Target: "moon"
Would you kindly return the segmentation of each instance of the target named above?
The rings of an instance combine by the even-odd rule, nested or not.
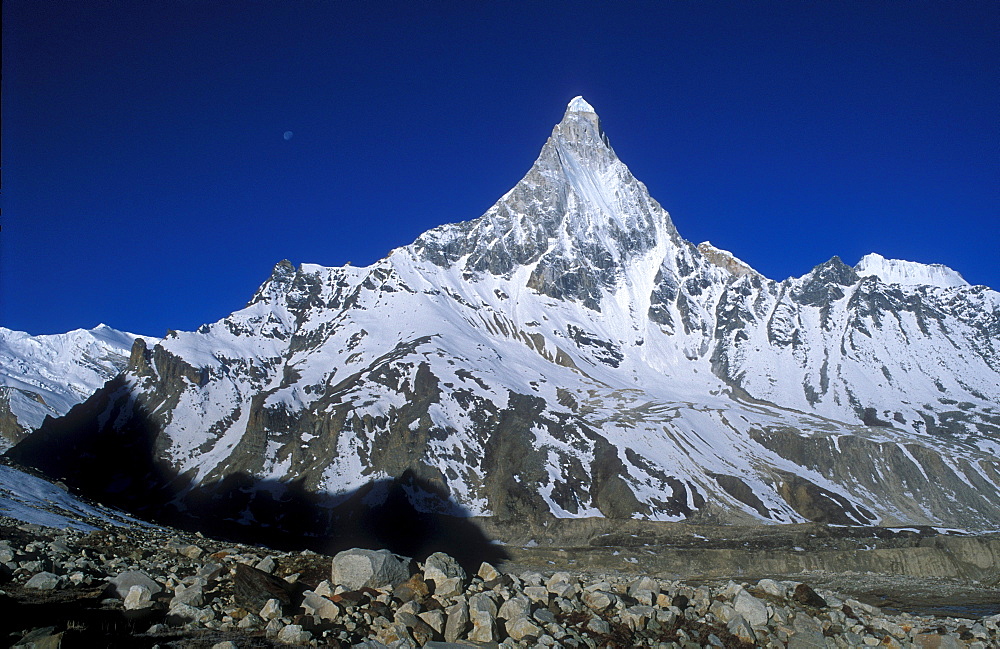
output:
[[[287,141],[291,140],[293,136],[293,132],[291,131],[285,131],[283,135],[283,140]]]

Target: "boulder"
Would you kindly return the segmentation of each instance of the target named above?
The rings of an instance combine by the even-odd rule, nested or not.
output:
[[[519,642],[528,637],[539,638],[543,632],[541,628],[533,623],[526,617],[519,617],[506,623],[506,629],[509,636],[514,640]]]
[[[124,610],[134,610],[147,608],[153,605],[152,595],[148,587],[144,585],[138,584],[130,587],[129,591],[124,599]]]
[[[374,588],[395,587],[410,578],[410,559],[396,555],[386,550],[351,549],[340,552],[332,560],[331,581],[350,590],[355,590],[365,587]]]
[[[447,617],[445,627],[444,636],[446,641],[453,643],[463,637],[469,628],[469,623],[470,619],[468,606],[466,602],[462,601],[446,609]]]
[[[286,644],[299,645],[309,642],[311,635],[308,631],[305,631],[301,625],[291,624],[282,628],[278,633],[277,640]]]
[[[447,554],[440,552],[436,552],[428,556],[424,564],[424,573],[423,578],[427,581],[433,581],[436,585],[446,579],[457,578],[463,583],[467,577],[466,572],[456,560]]]
[[[340,609],[334,602],[312,591],[308,590],[303,593],[303,598],[302,607],[307,615],[314,615],[325,621],[334,621],[340,615]]]
[[[41,590],[51,590],[55,589],[59,586],[60,580],[59,576],[49,572],[42,571],[32,576],[25,585],[26,588]]]
[[[276,599],[269,599],[259,612],[259,616],[264,620],[273,620],[280,617],[282,614],[282,609],[281,602]]]
[[[121,573],[109,581],[113,590],[117,596],[124,599],[133,585],[142,585],[149,589],[152,597],[161,592],[162,588],[151,578],[144,572],[136,570],[129,570]]]
[[[291,593],[294,587],[285,581],[250,566],[237,563],[233,582],[235,602],[248,610],[258,610],[271,599],[276,599],[283,605],[289,605],[291,601]]]
[[[818,594],[811,587],[806,584],[800,583],[795,588],[792,600],[810,607],[821,608],[828,606],[826,600]]]
[[[495,603],[486,593],[478,593],[469,598],[469,618],[473,626],[468,636],[469,640],[476,642],[490,643],[498,640],[496,617],[498,611]]]
[[[752,626],[762,626],[766,625],[769,617],[766,604],[744,590],[740,590],[733,601],[732,605],[736,612],[740,615]]]

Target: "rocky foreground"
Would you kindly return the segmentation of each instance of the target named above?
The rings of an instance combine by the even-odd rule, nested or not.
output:
[[[857,600],[802,583],[764,579],[753,583],[701,586],[634,575],[507,570],[484,563],[469,573],[449,556],[437,552],[419,563],[384,551],[349,550],[332,557],[312,552],[279,552],[260,547],[232,544],[161,528],[119,528],[89,532],[51,528],[0,518],[1,632],[10,645],[22,647],[128,646],[133,647],[262,647],[285,645],[348,647],[829,647],[1000,647],[1000,614],[978,620],[889,614]]]

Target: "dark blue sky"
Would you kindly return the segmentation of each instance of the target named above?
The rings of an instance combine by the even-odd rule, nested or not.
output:
[[[106,324],[150,336],[211,322],[243,306],[277,261],[367,265],[435,225],[478,217],[524,174],[570,99],[579,93],[595,106],[619,155],[672,215],[683,237],[727,248],[772,279],[800,275],[836,254],[852,265],[865,253],[950,265],[972,282],[1000,288],[1000,146],[1000,3],[989,2],[500,2],[74,1],[3,1],[3,207],[0,246],[0,325],[37,334]]]

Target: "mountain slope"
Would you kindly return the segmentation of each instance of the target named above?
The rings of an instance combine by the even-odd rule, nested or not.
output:
[[[46,416],[58,417],[67,413],[72,406],[83,401],[125,368],[132,344],[138,336],[116,330],[102,324],[90,330],[81,329],[62,334],[36,336],[0,327],[0,449],[6,449],[40,426]]]
[[[18,460],[84,479],[73,455],[45,456],[46,448],[76,448],[82,430],[103,449],[140,435],[151,465],[169,467],[157,478],[148,471],[86,478],[93,488],[128,493],[127,482],[176,482],[179,502],[197,485],[209,491],[231,480],[290,485],[327,496],[326,505],[379,501],[378,484],[402,480],[412,503],[427,511],[528,518],[601,516],[715,522],[815,520],[843,524],[943,524],[974,529],[995,528],[1000,518],[1000,353],[1000,295],[984,287],[913,285],[914,267],[866,262],[854,270],[835,258],[802,277],[779,283],[763,277],[727,252],[682,240],[667,214],[616,156],[592,107],[577,97],[523,179],[479,219],[438,227],[368,268],[330,268],[281,262],[244,309],[194,332],[174,333],[151,347],[137,340],[123,378],[13,450]],[[227,515],[242,521],[256,518],[250,504]]]

